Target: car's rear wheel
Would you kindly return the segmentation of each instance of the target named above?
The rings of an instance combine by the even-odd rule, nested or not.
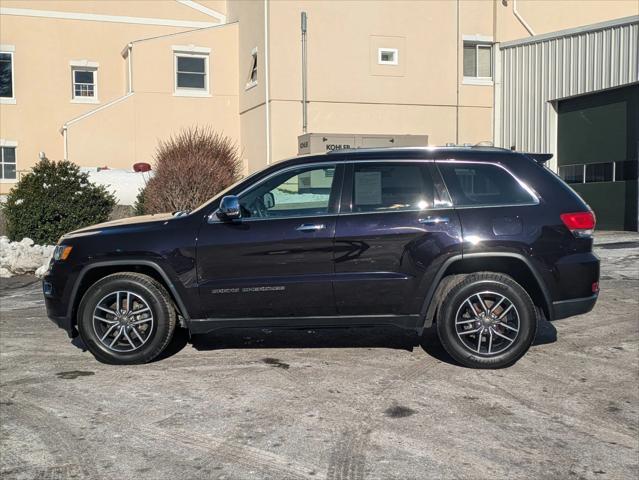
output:
[[[170,341],[176,325],[176,313],[170,296],[159,282],[146,275],[130,272],[124,272],[106,276],[89,287],[83,297],[78,310],[78,328],[81,336],[90,351],[99,361],[112,364],[136,364],[149,362],[163,351]]]
[[[450,290],[443,301],[437,319],[437,329],[440,340],[447,352],[462,365],[473,368],[502,368],[512,365],[526,353],[534,339],[537,327],[537,319],[535,307],[529,295],[520,285],[507,275],[492,273],[479,273],[470,275]]]

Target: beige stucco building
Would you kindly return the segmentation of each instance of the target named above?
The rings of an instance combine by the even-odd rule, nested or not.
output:
[[[0,194],[6,193],[20,175],[36,163],[41,151],[50,159],[67,159],[87,167],[130,168],[135,162],[151,162],[157,142],[186,126],[208,125],[234,139],[240,147],[247,173],[298,152],[298,136],[304,133],[301,12],[307,12],[306,48],[307,132],[402,135],[427,135],[429,144],[493,142],[523,148],[503,133],[514,121],[505,109],[514,107],[502,91],[503,64],[500,46],[554,32],[612,21],[637,26],[638,0],[555,0],[305,1],[235,0],[78,1],[0,0],[0,146],[3,152]],[[630,32],[619,68],[628,72],[618,84],[631,84],[639,80],[636,28]]]

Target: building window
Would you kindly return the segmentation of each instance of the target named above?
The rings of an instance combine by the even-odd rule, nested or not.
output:
[[[385,65],[398,65],[398,49],[394,48],[378,48],[378,64]]]
[[[209,96],[209,55],[210,49],[202,47],[188,46],[186,47],[173,47],[175,60],[175,95],[182,96]]]
[[[86,102],[84,101],[93,102],[97,101],[97,68],[79,67],[72,67],[73,93],[72,97],[74,101]]]
[[[581,165],[568,165],[559,167],[559,175],[566,183],[570,184],[579,183],[583,183],[584,177],[584,168],[583,164]]]
[[[12,146],[2,146],[0,149],[0,179],[5,180],[16,180],[16,147]]]
[[[636,161],[620,161],[618,162],[609,162],[567,165],[559,166],[559,175],[566,183],[573,184],[578,183],[613,182],[619,182],[638,179],[639,163]]]
[[[608,162],[604,163],[600,163],[586,164],[585,171],[585,183],[602,182],[609,182],[613,181],[613,162]]]
[[[14,46],[2,45],[0,48],[0,100],[4,103],[15,103],[14,78],[14,68],[13,64],[14,54]]]
[[[636,160],[632,161],[623,161],[615,162],[615,181],[619,181],[636,180],[638,179],[639,162]]]
[[[463,47],[463,74],[465,83],[475,83],[482,84],[486,83],[490,84],[492,81],[492,43],[464,40]]]
[[[247,90],[257,85],[258,63],[257,51],[257,47],[252,50],[251,57],[251,66],[249,71],[249,75],[247,80],[246,87]]]

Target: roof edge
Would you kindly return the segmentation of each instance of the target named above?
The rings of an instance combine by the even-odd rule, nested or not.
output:
[[[634,15],[583,26],[551,32],[545,33],[522,39],[514,40],[500,43],[499,47],[501,50],[527,44],[531,44],[562,37],[576,35],[582,33],[595,31],[609,28],[637,23],[639,23],[639,15]]]

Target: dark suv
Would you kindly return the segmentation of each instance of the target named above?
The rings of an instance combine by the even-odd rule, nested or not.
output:
[[[466,367],[497,368],[512,364],[526,352],[534,338],[539,316],[554,320],[591,311],[598,296],[599,261],[592,251],[595,216],[581,198],[542,163],[550,157],[483,147],[354,150],[297,158],[277,163],[239,182],[192,212],[137,217],[88,227],[62,236],[43,284],[48,316],[73,337],[79,333],[90,351],[101,361],[118,364],[147,363],[167,347],[178,322],[194,335],[228,327],[328,327],[392,325],[421,332],[435,323],[440,340],[451,356]]]

